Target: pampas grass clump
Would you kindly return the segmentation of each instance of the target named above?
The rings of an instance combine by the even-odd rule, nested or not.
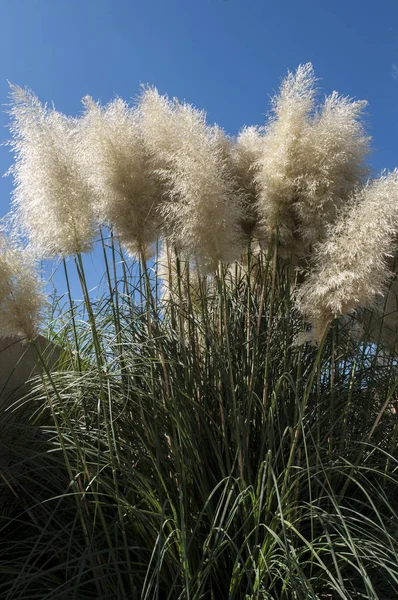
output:
[[[76,254],[75,261],[63,261],[68,296],[53,296],[51,318],[40,324],[43,303],[40,287],[25,253],[17,251],[5,237],[0,237],[0,334],[16,333],[31,340],[40,369],[26,396],[0,415],[0,442],[7,457],[0,474],[0,597],[10,600],[90,599],[173,600],[389,600],[398,597],[398,462],[396,316],[384,314],[395,309],[398,218],[398,172],[368,181],[367,157],[369,142],[362,119],[365,104],[334,94],[319,102],[312,65],[303,65],[284,79],[266,127],[244,128],[235,139],[207,122],[203,112],[146,88],[133,106],[118,98],[104,107],[86,97],[84,116],[72,120],[42,106],[32,94],[14,90],[15,222],[41,256]],[[88,289],[82,252],[91,249],[97,224],[101,235],[96,259],[105,261],[100,298]],[[49,363],[34,338],[41,329],[57,347],[57,363]],[[386,303],[380,316],[371,311],[381,302]]]

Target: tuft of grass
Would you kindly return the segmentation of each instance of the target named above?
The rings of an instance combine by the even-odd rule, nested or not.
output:
[[[397,478],[396,361],[379,345],[370,346],[352,339],[352,321],[332,324],[318,348],[294,345],[304,325],[294,308],[292,293],[299,274],[271,248],[255,255],[249,250],[243,260],[204,277],[195,277],[191,267],[174,253],[169,265],[168,293],[163,296],[156,262],[128,265],[114,238],[103,236],[106,292],[96,301],[88,293],[82,259],[76,257],[76,268],[83,292],[84,304],[55,298],[49,337],[63,349],[56,367],[50,370],[36,347],[43,374],[32,381],[29,395],[8,409],[0,419],[12,433],[9,464],[2,470],[0,482],[0,596],[6,600],[65,599],[222,600],[390,599],[398,595]]]

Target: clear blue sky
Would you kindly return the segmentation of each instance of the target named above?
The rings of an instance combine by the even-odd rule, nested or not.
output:
[[[138,94],[140,82],[154,84],[160,91],[187,101],[207,110],[209,121],[219,123],[229,134],[235,134],[241,126],[262,123],[269,108],[269,97],[278,87],[281,77],[301,63],[312,61],[325,94],[335,89],[341,93],[369,101],[368,114],[369,131],[373,138],[374,152],[370,160],[376,172],[385,167],[391,169],[398,165],[398,0],[69,0],[0,0],[0,104],[8,103],[8,81],[32,88],[42,101],[53,101],[58,110],[75,115],[80,111],[80,98],[88,93],[105,103],[116,94],[127,99]],[[4,177],[0,182],[0,218],[8,211],[12,180]],[[4,173],[13,161],[7,147],[0,147],[0,172]],[[8,116],[0,113],[0,140],[6,141]]]

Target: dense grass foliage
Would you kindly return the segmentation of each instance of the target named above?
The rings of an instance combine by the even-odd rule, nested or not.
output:
[[[332,324],[318,348],[294,344],[304,325],[293,304],[292,291],[300,273],[271,247],[266,253],[247,252],[243,260],[200,279],[175,255],[162,270],[169,284],[162,294],[157,262],[128,264],[112,238],[104,242],[107,293],[95,302],[89,294],[80,257],[75,262],[85,300],[80,304],[53,298],[54,317],[47,335],[65,350],[56,368],[50,372],[37,347],[42,374],[32,382],[31,393],[1,415],[1,424],[11,437],[8,463],[0,478],[0,596],[6,600],[105,599],[163,600],[370,599],[390,600],[398,595],[397,366],[381,345],[368,346],[352,336],[353,322]]]

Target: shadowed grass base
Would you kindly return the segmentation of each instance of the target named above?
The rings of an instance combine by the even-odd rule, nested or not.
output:
[[[10,461],[0,478],[0,597],[6,599],[82,599],[209,600],[375,599],[390,600],[398,596],[398,520],[396,363],[379,348],[352,341],[349,335],[350,323],[332,325],[319,348],[291,345],[304,326],[292,308],[291,289],[296,274],[288,264],[262,254],[246,267],[223,268],[212,277],[192,280],[183,261],[175,260],[169,267],[172,288],[161,301],[156,273],[142,262],[130,277],[126,264],[117,265],[114,245],[109,251],[104,245],[109,289],[103,300],[93,303],[85,293],[85,307],[70,306],[58,317],[50,336],[66,349],[55,370],[36,379],[30,395],[1,417],[13,433]],[[77,263],[84,292],[84,268]]]

